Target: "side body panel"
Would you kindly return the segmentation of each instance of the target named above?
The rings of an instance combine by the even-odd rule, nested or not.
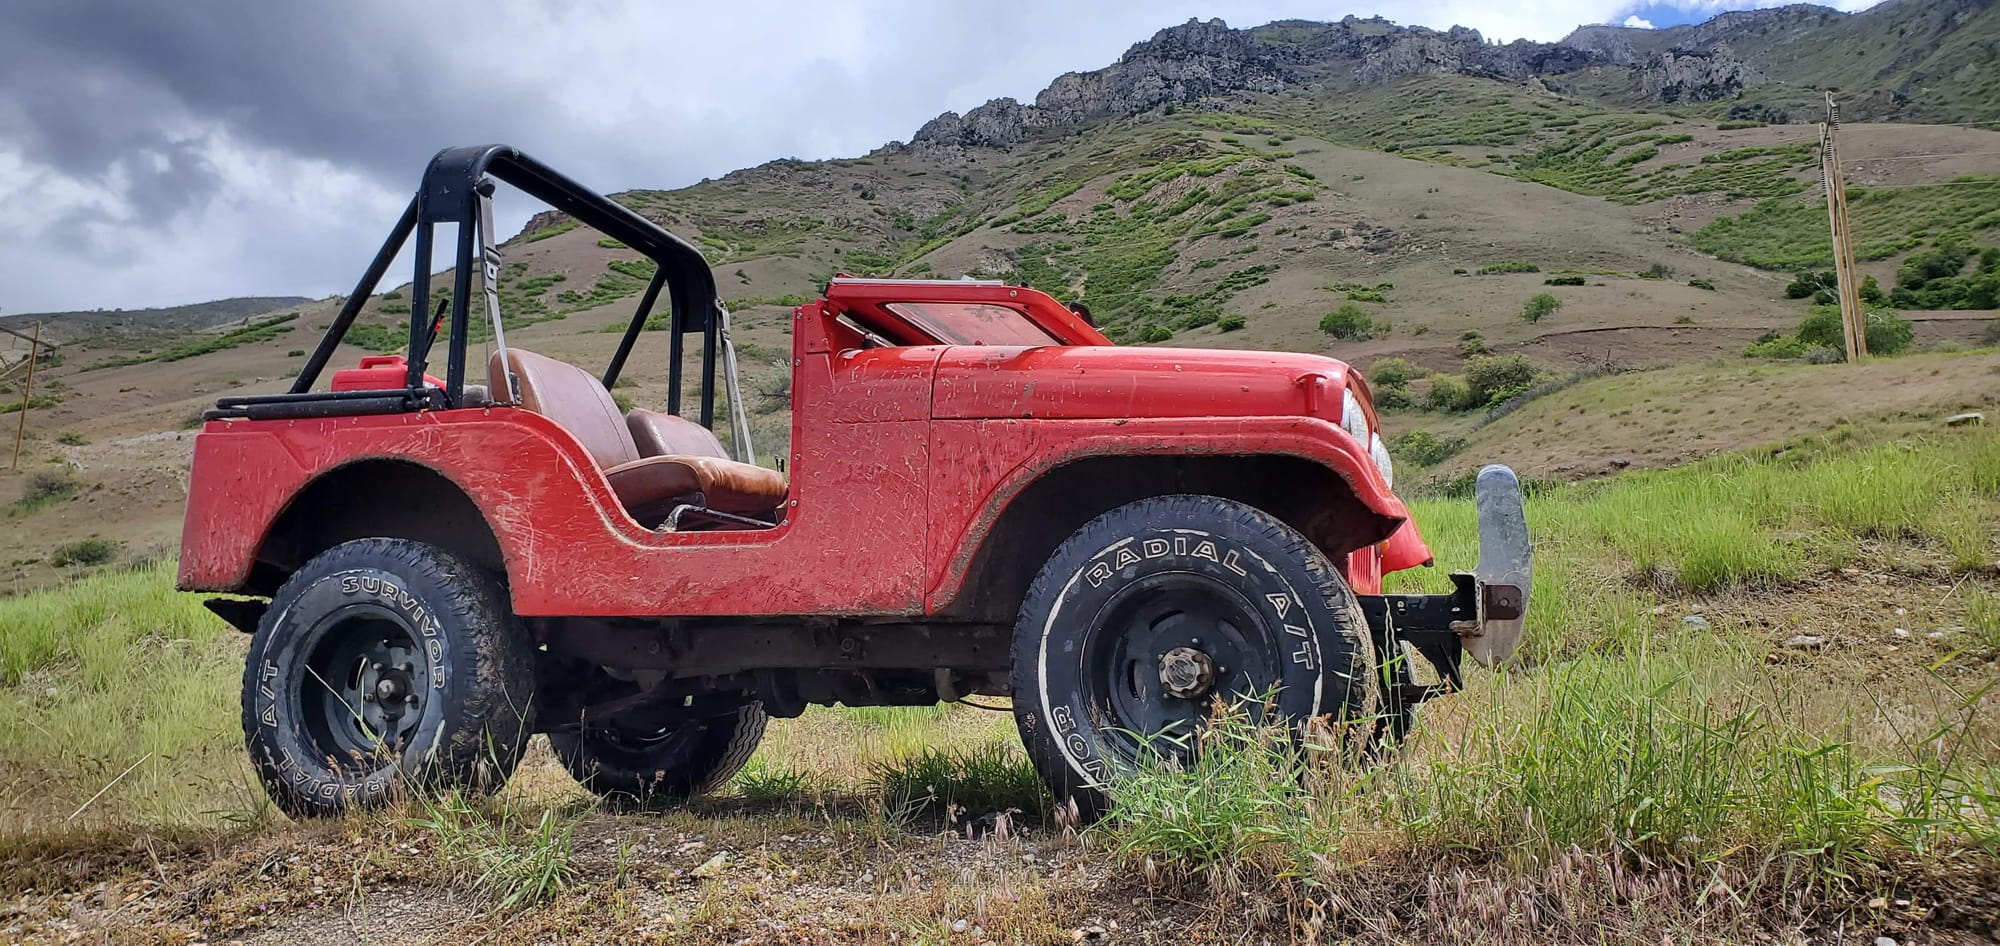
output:
[[[415,462],[438,472],[468,494],[494,532],[509,575],[515,611],[528,616],[914,616],[937,611],[957,597],[979,544],[1015,497],[1041,474],[1073,460],[1096,455],[1288,455],[1309,459],[1334,471],[1370,512],[1386,521],[1408,517],[1359,444],[1337,425],[1341,390],[1353,377],[1341,362],[1307,355],[1088,347],[1038,349],[915,347],[861,350],[832,342],[832,311],[816,303],[795,311],[791,489],[782,525],[767,531],[663,533],[646,530],[626,515],[588,454],[565,430],[538,414],[508,407],[302,420],[212,420],[198,437],[180,565],[181,588],[230,592],[244,587],[261,543],[292,497],[329,470],[376,458]],[[1370,546],[1345,563],[1358,591],[1378,588],[1382,546]]]

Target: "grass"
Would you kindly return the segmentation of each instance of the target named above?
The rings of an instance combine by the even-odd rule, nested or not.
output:
[[[0,601],[0,742],[0,768],[13,785],[0,809],[0,840],[23,833],[120,825],[172,827],[258,820],[266,806],[243,760],[237,706],[241,661],[232,632],[194,597],[173,591],[173,568],[165,563],[103,571],[59,588]]]
[[[8,516],[22,516],[70,498],[82,489],[84,483],[66,469],[55,471],[37,471],[30,474],[21,496],[7,507],[6,512]]]
[[[1535,599],[1520,666],[1505,674],[1471,672],[1466,693],[1430,704],[1409,744],[1365,771],[1307,753],[1239,718],[1223,717],[1191,765],[1143,767],[1124,788],[1125,803],[1076,856],[1115,858],[1141,879],[1209,884],[1226,899],[1277,890],[1304,911],[1399,863],[1430,871],[1470,862],[1534,884],[1577,857],[1638,878],[1679,870],[1726,881],[1745,904],[1771,889],[1837,891],[1955,857],[2000,855],[2000,725],[1990,711],[1993,673],[1979,656],[2000,650],[2000,587],[1991,574],[2000,492],[2000,434],[1970,427],[1888,444],[1839,435],[1576,485],[1531,488],[1528,509],[1537,544]],[[158,564],[106,570],[56,589],[0,601],[0,769],[14,787],[0,816],[0,849],[26,850],[75,833],[266,823],[266,809],[243,760],[236,713],[241,638],[172,586],[171,568]],[[846,824],[906,838],[1010,808],[1045,830],[1048,804],[1012,733],[1011,715],[957,707],[811,709],[798,720],[774,720],[757,755],[733,783],[736,797],[700,814],[704,830],[797,836]],[[603,825],[560,771],[541,764],[496,799],[413,798],[388,816],[364,816],[339,829],[361,838],[386,831],[435,862],[433,877],[512,917],[592,893]],[[1814,587],[1855,584],[1842,568],[1887,574],[1937,606],[1899,622],[1964,629],[1899,656],[1770,663],[1766,633],[1790,634],[1798,621],[1865,635],[1867,618],[1829,616]],[[1477,558],[1471,504],[1443,495],[1412,501],[1439,562],[1455,566]],[[1398,574],[1393,590],[1443,590],[1442,569]],[[1678,616],[1706,601],[1714,629],[1684,629]]]
[[[2000,206],[1994,198],[2000,193],[2000,177],[1962,177],[1943,185],[1869,189],[1851,186],[1848,191],[1856,260],[1882,260],[1917,247],[1932,239],[1965,241],[1970,234],[2000,226]],[[1772,270],[1792,271],[1832,266],[1832,253],[1824,202],[1800,198],[1765,200],[1744,213],[1717,219],[1689,237],[1695,247],[1724,259]]]
[[[572,862],[575,829],[586,808],[534,807],[511,798],[478,803],[454,794],[437,797],[419,797],[409,802],[414,811],[410,824],[435,838],[439,867],[496,910],[503,912],[539,905],[553,899],[577,880],[577,869]]]
[[[154,362],[173,362],[268,340],[293,330],[291,323],[299,317],[296,311],[259,319],[222,333],[190,339],[161,351],[111,359],[88,366],[84,371]]]
[[[1038,822],[1048,811],[1050,800],[1035,771],[1018,747],[998,740],[966,748],[923,746],[914,753],[876,764],[868,782],[869,793],[880,801],[885,816],[904,824],[924,816],[958,817],[1010,811],[1026,814]]]

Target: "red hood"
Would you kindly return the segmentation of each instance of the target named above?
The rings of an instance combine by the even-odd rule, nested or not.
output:
[[[965,346],[948,348],[937,363],[932,412],[939,419],[1045,418],[1060,419],[1327,414],[1316,399],[1328,397],[1337,423],[1339,398],[1351,371],[1344,362],[1322,356],[1282,352],[1093,346],[1031,348]],[[1317,391],[1301,379],[1324,378]]]

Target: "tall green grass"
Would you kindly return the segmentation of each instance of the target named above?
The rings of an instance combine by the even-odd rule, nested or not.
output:
[[[242,754],[237,702],[242,658],[239,637],[191,596],[175,592],[172,565],[159,563],[106,572],[48,591],[0,601],[0,770],[13,786],[0,808],[0,830],[132,822],[166,825],[215,823],[219,819],[255,818],[264,807]]]
[[[1528,514],[1536,549],[1536,584],[1525,645],[1531,658],[1626,644],[1648,623],[1646,612],[1660,595],[1695,595],[1778,586],[1852,563],[1865,542],[1906,553],[1899,567],[1933,566],[1965,575],[1991,566],[1996,558],[1995,533],[2000,517],[2000,433],[1975,430],[1866,446],[1839,432],[1764,451],[1719,456],[1678,468],[1636,473],[1573,486],[1530,490]],[[1432,497],[1410,503],[1438,560],[1456,567],[1477,560],[1476,526],[1470,502]],[[1445,591],[1446,576],[1434,568],[1391,577],[1397,587]]]
[[[1754,656],[1707,638],[1688,637],[1619,653],[1586,655],[1530,675],[1481,679],[1443,725],[1422,729],[1401,754],[1370,770],[1298,757],[1286,735],[1233,712],[1219,717],[1204,738],[1202,755],[1188,766],[1157,761],[1129,776],[1115,789],[1120,801],[1102,830],[1117,850],[1153,869],[1196,879],[1246,869],[1307,888],[1325,883],[1390,851],[1420,858],[1501,859],[1527,870],[1547,865],[1568,850],[1603,852],[1645,863],[1703,864],[1729,860],[1766,860],[1827,883],[1903,854],[1976,849],[2000,855],[2000,773],[1990,747],[1991,729],[1973,720],[1986,693],[1966,694],[1902,739],[1864,740],[1802,712],[1786,686],[1765,680]]]

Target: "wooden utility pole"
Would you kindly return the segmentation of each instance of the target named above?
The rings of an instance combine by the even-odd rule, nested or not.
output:
[[[41,321],[34,324],[27,369],[20,406],[20,415],[17,426],[17,435],[10,469],[18,470],[18,465],[25,433],[25,427],[30,401],[36,365],[39,353],[39,336]]]
[[[1855,269],[1844,179],[1837,151],[1838,107],[1829,91],[1826,95],[1827,117],[1820,127],[1823,181],[1827,195],[1830,230],[1837,283],[1837,295],[1842,316],[1846,359],[1850,362],[1865,360],[1868,355],[1865,333],[1866,317],[1859,295],[1859,280]]]

